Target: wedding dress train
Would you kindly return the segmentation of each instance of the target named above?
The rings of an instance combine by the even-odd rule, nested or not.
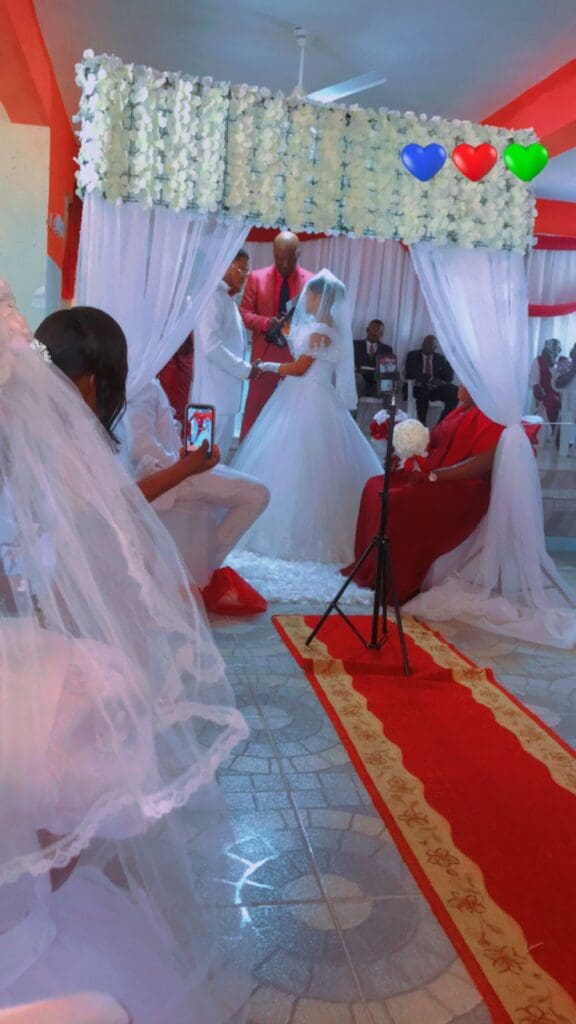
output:
[[[235,469],[252,474],[268,486],[271,494],[269,507],[243,538],[240,547],[263,556],[297,562],[310,562],[343,565],[353,558],[356,521],[362,492],[367,480],[381,472],[381,463],[367,439],[362,434],[349,410],[356,405],[351,328],[343,286],[326,270],[308,283],[299,301],[289,342],[295,360],[306,354],[314,360],[303,375],[283,377],[231,463]],[[323,290],[319,305],[326,310],[326,318],[318,319],[307,313],[307,296],[320,279]]]

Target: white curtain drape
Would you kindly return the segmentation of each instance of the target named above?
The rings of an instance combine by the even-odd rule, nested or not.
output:
[[[185,340],[245,238],[249,228],[240,220],[219,221],[215,216],[195,214],[187,211],[176,212],[158,206],[150,210],[136,203],[112,203],[92,193],[85,199],[80,242],[76,299],[78,305],[91,305],[103,309],[116,319],[126,334],[129,357],[128,397],[131,401],[159,372]]]
[[[518,254],[484,249],[469,250],[420,244],[412,248],[414,263],[443,351],[485,415],[507,427],[499,443],[492,474],[492,488],[489,512],[469,540],[434,564],[422,594],[407,605],[409,611],[429,621],[464,620],[488,630],[536,642],[571,648],[576,642],[576,597],[563,584],[545,550],[541,491],[536,459],[520,424],[529,365],[527,283],[524,257]]]
[[[403,367],[407,352],[411,349],[419,347],[424,336],[433,331],[432,322],[409,254],[398,242],[369,239],[354,239],[340,236],[303,241],[301,248],[301,264],[314,273],[326,267],[347,285],[353,317],[354,338],[364,338],[368,322],[375,317],[385,322],[385,340],[396,352],[399,366]],[[246,247],[250,254],[252,268],[257,270],[273,263],[272,243],[249,243]]]
[[[530,255],[528,266],[528,289],[530,302],[534,304],[558,304],[576,301],[576,250],[563,251],[551,250],[533,250]],[[563,355],[567,355],[576,341],[576,314],[544,318],[530,317],[530,350],[532,359],[541,352],[547,339],[558,338],[562,344]]]

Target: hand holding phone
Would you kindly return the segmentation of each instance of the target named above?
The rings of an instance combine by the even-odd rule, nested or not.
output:
[[[215,407],[210,405],[188,405],[186,412],[186,451],[195,452],[201,449],[203,445],[207,444],[206,458],[211,458],[214,446],[215,428]]]
[[[184,465],[187,476],[198,475],[208,472],[219,464],[220,460],[220,451],[218,446],[214,445],[211,453],[208,452],[208,445],[205,441],[202,446],[195,450],[181,449],[180,455],[181,461]]]

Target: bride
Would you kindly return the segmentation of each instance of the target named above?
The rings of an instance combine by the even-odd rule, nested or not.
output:
[[[357,407],[351,320],[345,286],[325,268],[307,283],[296,308],[288,341],[294,360],[286,364],[260,363],[260,371],[278,374],[282,380],[232,461],[234,469],[254,475],[268,486],[272,496],[268,508],[243,539],[241,546],[255,553],[286,560],[343,564],[352,560],[357,515],[362,492],[368,479],[381,473],[381,463],[349,412]]]

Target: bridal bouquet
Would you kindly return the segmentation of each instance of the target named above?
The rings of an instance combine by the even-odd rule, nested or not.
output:
[[[393,438],[393,445],[398,467],[408,470],[423,470],[426,464],[430,437],[429,430],[417,420],[409,418],[405,412],[397,410]],[[373,418],[370,425],[370,434],[374,440],[382,442],[388,440],[390,417],[386,410],[381,410]]]
[[[400,460],[400,468],[408,470],[421,470],[426,466],[430,434],[429,430],[418,420],[406,417],[395,425],[393,436],[394,449]]]

